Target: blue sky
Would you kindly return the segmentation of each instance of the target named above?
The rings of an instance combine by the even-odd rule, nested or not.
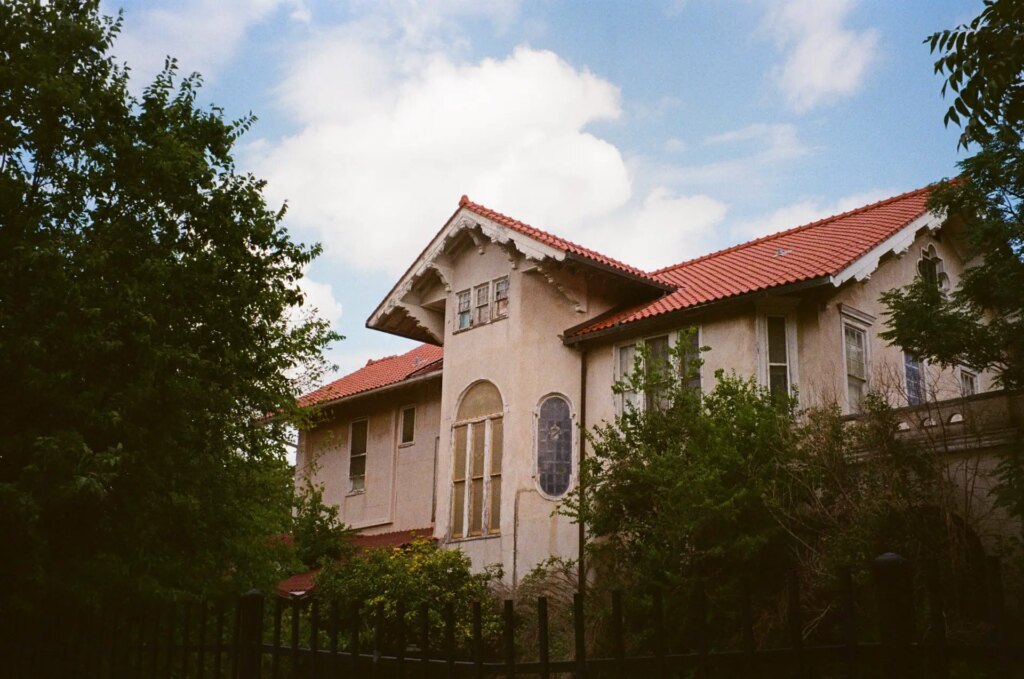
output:
[[[238,166],[268,180],[268,201],[290,205],[285,223],[298,240],[323,243],[324,255],[310,268],[303,284],[310,301],[346,338],[328,353],[343,374],[362,366],[368,358],[404,351],[413,343],[364,328],[366,317],[456,207],[461,195],[640,267],[656,268],[927,184],[956,172],[958,132],[942,128],[943,103],[924,37],[970,19],[982,10],[978,1],[736,0],[583,1],[361,0],[106,0],[105,11],[124,10],[124,31],[113,52],[132,67],[134,88],[141,89],[170,53],[185,71],[204,75],[204,101],[220,105],[231,119],[253,111],[260,120],[237,146]]]

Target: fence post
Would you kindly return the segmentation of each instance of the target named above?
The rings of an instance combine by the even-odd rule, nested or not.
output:
[[[911,675],[911,645],[914,640],[914,606],[910,565],[904,557],[894,553],[886,553],[877,557],[873,563],[873,574],[875,582],[879,617],[879,630],[883,651],[883,676],[904,677]]]
[[[239,627],[240,635],[240,642],[237,646],[239,651],[239,679],[259,679],[261,663],[264,598],[263,594],[257,590],[251,590],[242,596],[239,602],[240,623]]]

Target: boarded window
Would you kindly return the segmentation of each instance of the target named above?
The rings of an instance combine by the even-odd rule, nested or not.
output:
[[[555,497],[563,495],[568,489],[572,473],[572,423],[569,403],[561,396],[550,396],[542,402],[538,412],[537,443],[537,471],[540,488],[545,494]]]
[[[503,451],[503,406],[500,393],[494,385],[488,382],[479,382],[471,387],[463,397],[453,429],[453,444],[452,537],[456,538],[496,534],[500,527],[501,467]]]

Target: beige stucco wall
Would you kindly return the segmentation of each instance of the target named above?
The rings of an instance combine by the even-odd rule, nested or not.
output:
[[[552,515],[558,503],[541,495],[535,481],[535,411],[543,397],[556,393],[568,398],[575,416],[580,410],[580,363],[578,351],[563,345],[558,336],[562,330],[606,310],[609,302],[596,298],[588,288],[586,276],[570,274],[556,267],[540,270],[529,260],[517,258],[514,267],[504,247],[485,243],[480,248],[465,248],[454,258],[445,327],[445,372],[441,403],[440,450],[436,538],[469,554],[476,568],[500,562],[508,582],[515,582],[531,567],[555,554],[573,558],[577,555],[577,529],[566,518]],[[490,381],[500,390],[504,404],[504,450],[502,474],[500,535],[451,540],[452,425],[461,397],[469,386],[480,380]],[[456,332],[456,293],[504,275],[511,277],[508,318]]]
[[[932,245],[943,262],[952,289],[958,285],[963,266],[958,253],[947,238],[937,238],[929,232],[921,233],[911,247],[900,255],[884,257],[878,268],[865,280],[848,282],[828,297],[808,297],[801,306],[800,325],[802,381],[801,385],[802,403],[814,405],[835,401],[847,412],[842,327],[842,309],[844,305],[874,317],[874,322],[868,327],[868,388],[886,395],[894,406],[906,405],[903,353],[899,347],[891,346],[878,335],[887,328],[884,307],[878,300],[883,292],[906,285],[914,279],[923,248]],[[942,369],[938,366],[925,365],[925,382],[931,399],[943,400],[960,396],[959,375],[957,369]],[[979,377],[979,392],[993,388],[991,374],[981,373]]]
[[[311,472],[315,482],[324,486],[324,502],[339,506],[341,519],[349,526],[365,529],[366,533],[387,532],[430,527],[434,485],[435,447],[440,419],[441,385],[440,374],[407,385],[347,400],[324,411],[318,426],[300,434],[296,471],[299,483]],[[365,490],[349,492],[349,441],[352,421],[368,419]],[[416,406],[414,442],[400,444],[401,411],[408,406]]]

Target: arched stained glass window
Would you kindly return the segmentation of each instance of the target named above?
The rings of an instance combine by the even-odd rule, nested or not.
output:
[[[572,474],[572,422],[571,411],[568,401],[560,396],[549,396],[542,401],[538,413],[537,442],[537,472],[539,485],[544,494],[558,498],[568,490]]]

